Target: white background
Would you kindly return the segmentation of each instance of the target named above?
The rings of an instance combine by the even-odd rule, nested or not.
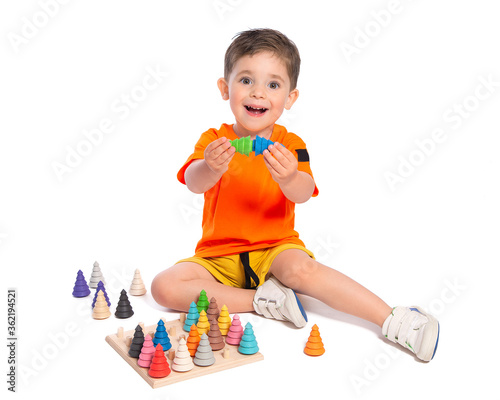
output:
[[[26,398],[63,391],[70,398],[112,398],[181,399],[200,395],[207,399],[284,396],[291,398],[396,398],[480,396],[496,391],[494,367],[500,353],[496,344],[500,229],[499,148],[500,67],[498,9],[495,1],[251,1],[247,0],[195,1],[68,1],[66,5],[43,0],[2,3],[0,14],[2,32],[0,73],[0,258],[3,299],[9,286],[18,290],[18,396]],[[153,390],[103,340],[120,325],[132,330],[140,320],[150,326],[161,317],[174,320],[178,315],[158,306],[149,295],[131,299],[135,314],[130,320],[92,320],[89,305],[92,298],[76,299],[71,295],[78,268],[89,278],[94,260],[100,262],[114,310],[121,288],[128,290],[134,269],[139,268],[148,288],[154,276],[181,258],[190,256],[201,233],[201,201],[176,180],[176,174],[203,130],[234,122],[227,102],[221,101],[215,82],[222,75],[224,51],[237,31],[266,26],[280,30],[297,43],[302,59],[298,102],[280,121],[306,141],[320,195],[297,208],[296,229],[318,259],[359,281],[392,305],[422,305],[441,320],[441,338],[435,359],[427,365],[384,341],[377,327],[332,310],[312,299],[303,299],[311,322],[301,331],[247,313],[241,320],[253,322],[264,362]],[[302,354],[312,324],[318,324],[327,353],[318,359]],[[98,128],[101,121],[111,121],[113,129],[94,145],[86,146],[84,132]],[[58,179],[53,163],[66,164],[69,152],[88,151]],[[155,69],[164,74],[154,89],[141,89],[142,81]],[[441,129],[441,143],[428,144],[426,156],[417,146]],[[116,111],[124,95],[137,99],[127,110]],[[7,372],[6,346],[2,346],[2,371]],[[387,180],[387,173],[400,176],[392,189]],[[3,312],[2,332],[6,340],[7,316]],[[349,57],[342,48],[357,46]]]

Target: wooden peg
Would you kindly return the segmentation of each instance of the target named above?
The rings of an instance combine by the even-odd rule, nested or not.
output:
[[[177,337],[177,333],[176,328],[175,326],[172,326],[169,332],[170,338],[175,338]]]

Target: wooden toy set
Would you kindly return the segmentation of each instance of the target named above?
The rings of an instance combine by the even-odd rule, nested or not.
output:
[[[118,328],[118,333],[107,335],[105,339],[117,352],[152,388],[156,388],[220,371],[263,360],[263,355],[257,351],[252,354],[244,354],[238,351],[238,345],[228,345],[226,340],[226,344],[219,350],[213,350],[208,336],[205,332],[200,336],[195,326],[189,333],[188,337],[181,333],[185,322],[181,313],[181,318],[176,320],[164,322],[163,320],[156,325],[147,326],[140,329],[145,336],[145,340],[138,358],[130,355],[130,351],[137,330],[124,331],[122,327]],[[167,331],[171,347],[164,353],[165,348],[159,342],[155,348],[151,338],[155,336],[155,331],[161,326]],[[258,349],[251,325],[247,323],[248,342]],[[148,358],[152,362],[148,365]]]
[[[116,333],[106,336],[105,340],[153,389],[181,381],[259,361],[264,358],[259,349],[252,326],[249,322],[243,327],[237,313],[231,318],[227,308],[224,304],[220,311],[215,298],[208,299],[206,292],[202,290],[197,302],[192,301],[187,314],[181,313],[179,319],[167,322],[162,317],[156,325],[145,326],[141,322],[132,330],[124,331],[123,327],[119,327]],[[96,261],[88,286],[81,270],[78,272],[73,291],[73,297],[87,297],[90,293],[90,288],[96,289],[92,305],[93,309],[92,314],[93,318],[98,320],[107,318],[111,315],[109,299],[104,286],[104,278]],[[317,325],[313,325],[312,329],[304,351],[308,356],[321,356],[325,351]],[[121,319],[130,318],[134,313],[126,292],[122,289],[114,316]],[[145,294],[146,290],[139,271],[136,269],[129,293],[136,296]]]

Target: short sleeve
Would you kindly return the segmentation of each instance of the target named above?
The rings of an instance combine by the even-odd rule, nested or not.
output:
[[[292,133],[287,132],[286,136],[283,140],[282,144],[296,156],[298,163],[298,170],[308,173],[315,180],[310,166],[310,159],[305,142],[298,136]],[[312,196],[315,197],[320,193],[315,183],[314,191]]]
[[[204,158],[204,152],[206,147],[212,142],[218,138],[217,130],[211,129],[202,134],[195,146],[194,151],[188,158],[180,169],[177,174],[177,178],[181,183],[186,184],[184,175],[186,170],[191,163],[195,160]]]

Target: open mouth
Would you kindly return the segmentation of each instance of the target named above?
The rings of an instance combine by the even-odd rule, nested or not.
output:
[[[245,106],[246,109],[249,114],[257,116],[259,115],[263,115],[268,109],[267,108],[259,107]]]

